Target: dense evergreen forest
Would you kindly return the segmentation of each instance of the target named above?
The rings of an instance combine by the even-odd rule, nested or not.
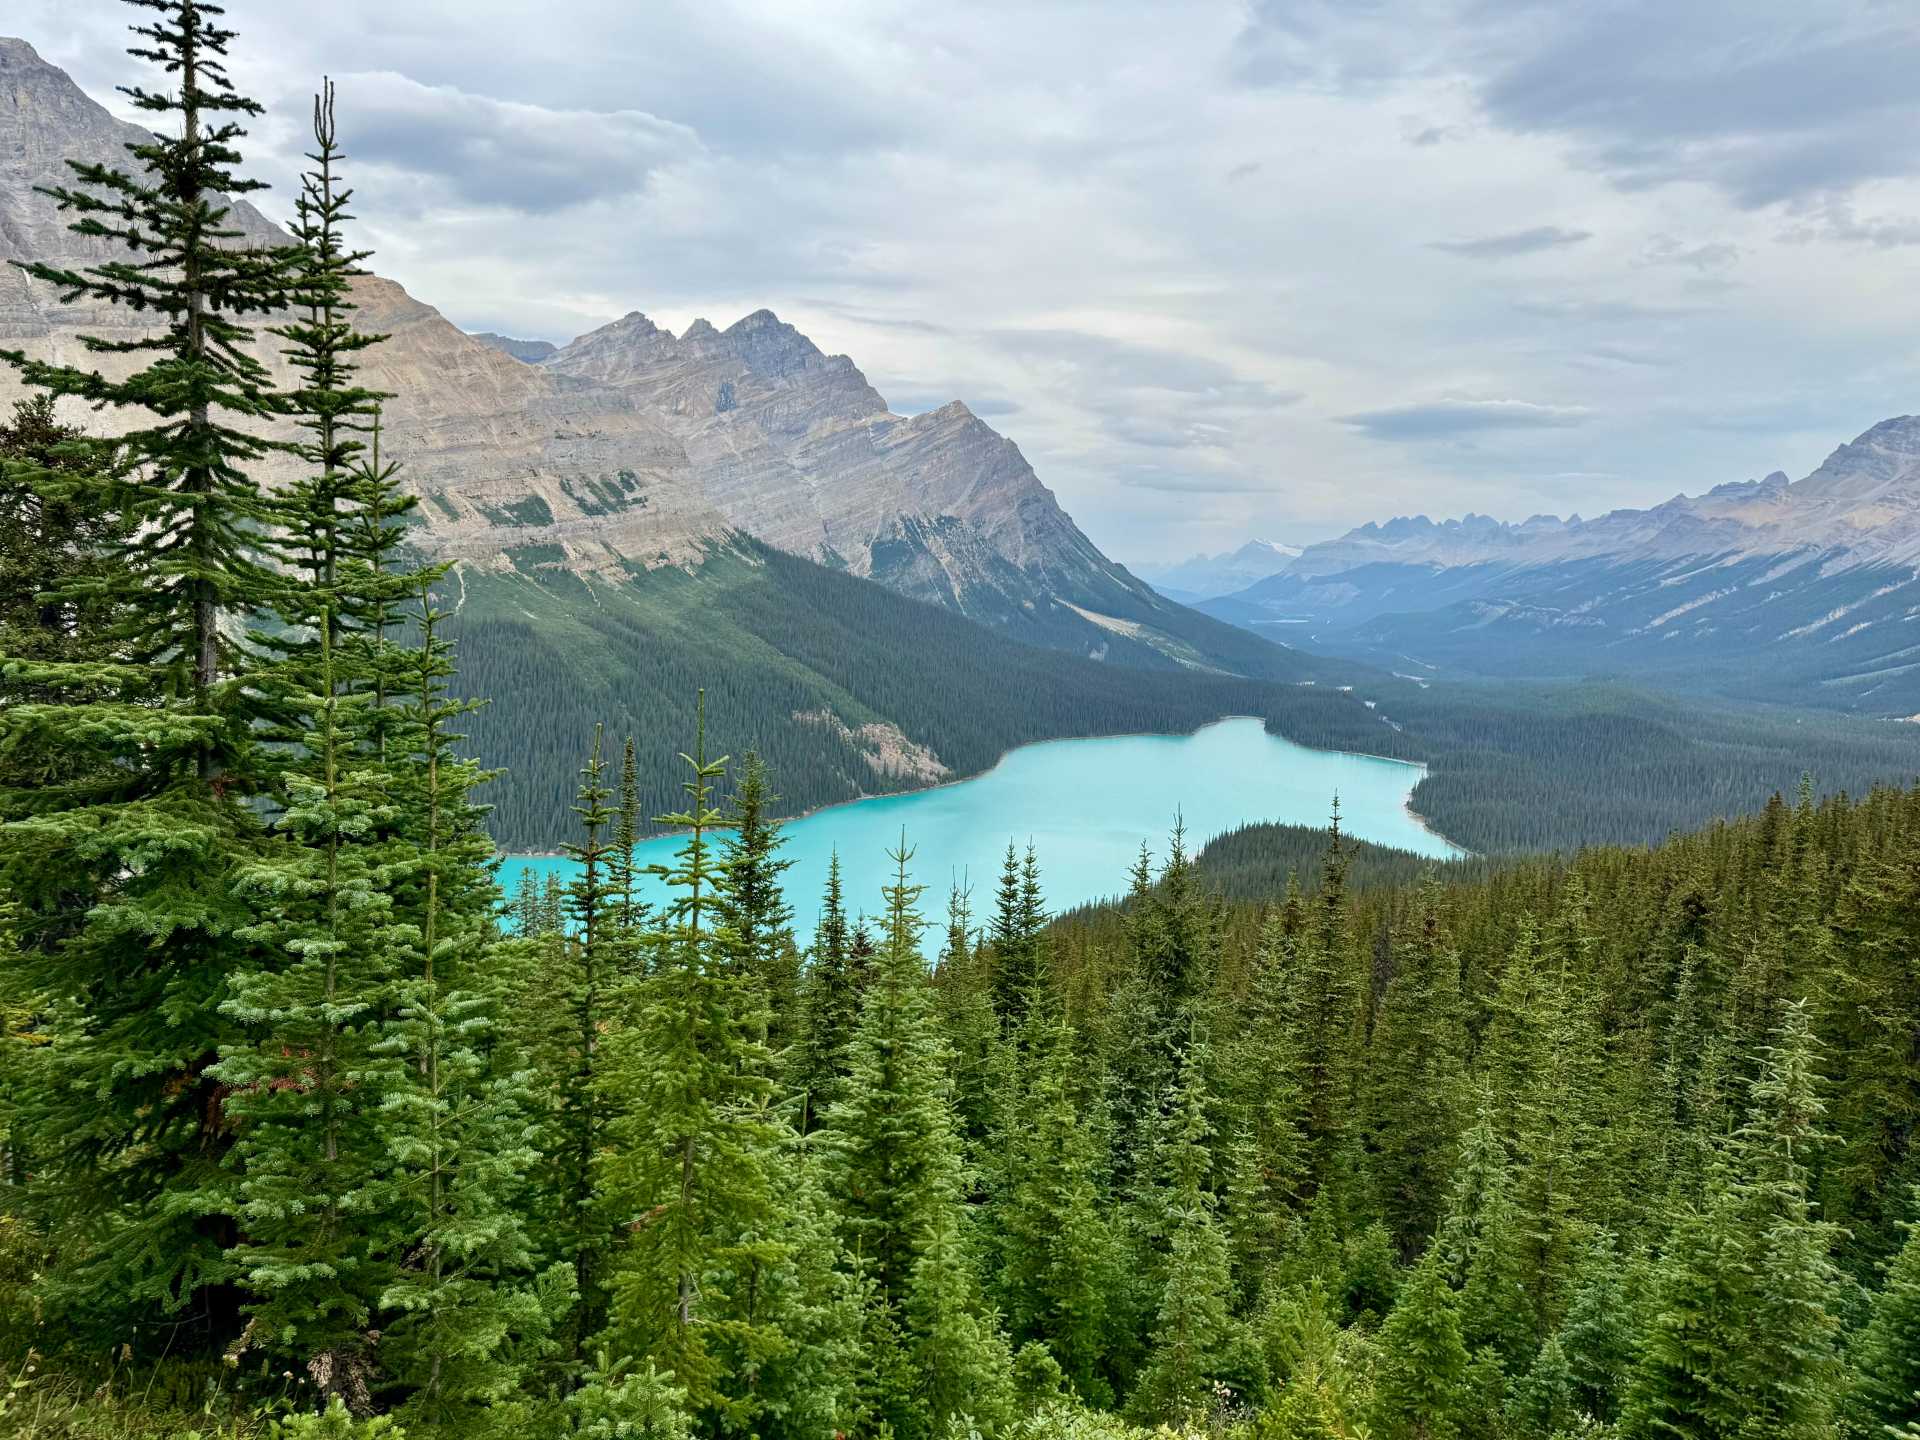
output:
[[[1825,790],[1861,793],[1878,781],[1920,774],[1920,737],[1911,728],[1829,715],[1685,704],[1622,685],[1418,684],[1360,667],[1271,648],[1277,680],[1133,667],[1024,646],[954,614],[741,538],[690,572],[667,566],[620,583],[590,582],[521,555],[514,574],[467,574],[448,588],[457,606],[446,631],[463,650],[457,693],[488,701],[467,723],[471,755],[507,772],[489,791],[490,830],[508,851],[551,851],[563,842],[575,767],[571,748],[603,723],[615,734],[681,735],[692,729],[694,690],[706,687],[717,750],[761,753],[780,778],[780,814],[927,783],[924,775],[869,764],[875,745],[851,732],[869,724],[898,725],[956,777],[981,773],[1017,744],[1070,735],[1188,731],[1227,714],[1261,715],[1271,731],[1304,744],[1420,761],[1431,771],[1415,790],[1415,806],[1444,835],[1479,854],[1515,854],[1595,843],[1653,843],[1671,832],[1754,809],[1810,772]],[[640,755],[638,777],[647,823],[675,797],[674,751]]]
[[[1209,839],[1194,857],[1194,868],[1205,888],[1225,900],[1262,901],[1281,895],[1290,883],[1309,889],[1319,886],[1327,859],[1328,828],[1265,822],[1244,825]],[[1438,862],[1415,852],[1348,838],[1340,851],[1346,887],[1356,892],[1388,885],[1410,884],[1430,875],[1446,882],[1483,878],[1504,861],[1478,857]],[[1337,803],[1333,823],[1338,824]]]
[[[578,744],[601,723],[612,733],[679,735],[692,731],[695,690],[705,688],[715,749],[739,755],[752,748],[779,774],[783,814],[928,782],[924,773],[876,768],[863,754],[880,746],[855,732],[869,725],[892,725],[932,752],[952,776],[982,773],[1014,746],[1065,735],[1186,732],[1230,713],[1260,714],[1275,686],[1226,675],[1128,668],[1020,644],[957,614],[740,537],[691,571],[665,566],[610,585],[535,564],[529,573],[467,576],[448,634],[460,644],[462,692],[488,700],[468,725],[473,753],[509,772],[490,792],[492,830],[508,850],[552,850],[566,839]],[[674,752],[641,755],[638,780],[646,826],[678,796]],[[1268,645],[1276,670],[1295,662],[1289,653]]]
[[[0,1422],[34,1440],[264,1435],[296,1440],[516,1437],[1079,1437],[1822,1440],[1920,1436],[1920,788],[1784,800],[1669,842],[1417,875],[1328,831],[1292,882],[1237,883],[1223,899],[1177,835],[1157,871],[1143,853],[1122,903],[1050,921],[1042,856],[1010,854],[991,897],[926,898],[905,836],[870,929],[834,879],[811,947],[796,946],[771,793],[786,782],[756,755],[720,756],[697,691],[682,733],[588,731],[568,799],[571,885],[503,898],[447,615],[447,573],[406,561],[403,477],[378,458],[380,396],[355,385],[349,216],[328,88],[315,102],[315,146],[290,247],[247,251],[223,225],[250,103],[228,86],[218,8],[195,0],[140,0],[139,47],[167,88],[129,92],[163,130],[120,171],[80,167],[63,202],[133,258],[43,280],[151,312],[156,330],[101,369],[9,358],[41,392],[117,408],[135,424],[109,443],[30,402],[10,421],[0,504]],[[650,824],[685,836],[659,910],[635,902],[633,843]],[[294,421],[300,483],[271,493],[255,481],[270,418]],[[301,378],[285,393],[248,356],[246,326],[268,326]],[[678,748],[680,792],[665,814],[643,805],[643,770]]]

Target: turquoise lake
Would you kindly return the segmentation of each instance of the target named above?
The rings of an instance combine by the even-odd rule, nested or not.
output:
[[[1324,825],[1337,792],[1345,830],[1357,837],[1443,859],[1464,853],[1420,823],[1408,810],[1408,794],[1425,772],[1422,766],[1369,756],[1310,749],[1266,732],[1260,719],[1237,716],[1181,736],[1146,735],[1058,740],[1021,747],[982,776],[930,790],[853,801],[784,823],[787,895],[803,937],[813,930],[831,853],[840,854],[848,910],[876,915],[889,869],[886,853],[904,838],[914,852],[910,870],[927,891],[921,906],[930,921],[944,917],[950,884],[971,885],[976,918],[989,906],[1006,844],[1036,847],[1048,908],[1055,912],[1122,892],[1142,841],[1160,858],[1177,815],[1183,817],[1189,850],[1245,822],[1268,821]],[[523,867],[568,878],[577,867],[560,858],[510,856],[500,877],[511,892]],[[642,864],[665,863],[684,841],[665,835],[640,846]]]

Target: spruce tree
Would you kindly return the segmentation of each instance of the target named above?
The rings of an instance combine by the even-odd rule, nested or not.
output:
[[[845,909],[838,851],[831,853],[821,912],[803,982],[804,1033],[797,1062],[793,1069],[793,1082],[802,1095],[802,1132],[813,1130],[837,1098],[846,1072],[845,1047],[852,1036],[862,998],[852,966],[851,948],[852,936]]]
[[[1071,1031],[1051,999],[1043,999],[1025,1019],[1026,1088],[1009,1139],[1012,1152],[1004,1201],[995,1207],[1004,1258],[999,1288],[1012,1342],[1043,1341],[1075,1393],[1092,1405],[1110,1405],[1114,1398],[1107,1361],[1112,1339],[1109,1329],[1121,1259],[1101,1207],[1097,1134],[1086,1111],[1087,1091],[1077,1078]]]
[[[996,907],[989,933],[993,960],[992,996],[1006,1034],[1016,1034],[1041,982],[1043,930],[1046,919],[1036,851],[1030,843],[1023,860],[1009,841],[996,894]]]
[[[353,714],[363,707],[339,694],[324,615],[314,690],[299,697],[314,713],[303,742],[315,765],[289,767],[278,831],[285,841],[239,869],[235,890],[258,905],[262,917],[241,933],[271,958],[234,976],[223,1010],[260,1036],[228,1047],[212,1073],[231,1090],[227,1109],[239,1128],[235,1158],[241,1172],[234,1200],[241,1237],[230,1257],[251,1294],[256,1346],[294,1357],[325,1394],[339,1395],[356,1414],[369,1410],[373,1318],[390,1277],[395,1174],[384,1105],[401,1078],[381,1039],[411,947],[382,884],[384,868],[402,858],[386,773],[368,761]]]
[[[0,655],[14,661],[51,662],[111,661],[112,633],[127,601],[110,582],[111,552],[123,538],[118,529],[127,522],[110,507],[92,474],[107,454],[104,446],[57,419],[52,397],[42,392],[16,402],[9,422],[0,423]],[[0,761],[0,818],[14,818],[37,809],[48,791],[62,792],[99,758],[76,752],[64,736],[47,735],[31,746],[21,736]],[[39,945],[51,944],[61,910],[83,911],[86,903],[68,890],[61,874],[23,874],[16,869],[9,877]],[[17,681],[0,670],[0,698],[10,707],[60,698],[60,690]]]
[[[1368,1433],[1366,1420],[1371,1393],[1366,1373],[1371,1355],[1371,1341],[1358,1329],[1341,1330],[1325,1288],[1316,1282],[1275,1294],[1264,1318],[1270,1389],[1260,1428],[1276,1440],[1357,1440]]]
[[[1826,1140],[1818,1046],[1805,1003],[1788,1004],[1753,1089],[1751,1117],[1737,1138],[1743,1162],[1743,1180],[1755,1227],[1755,1305],[1743,1367],[1743,1384],[1751,1396],[1752,1415],[1774,1436],[1809,1437],[1830,1434],[1840,1386],[1838,1272],[1831,1259],[1837,1227],[1816,1218],[1811,1192],[1814,1160]]]
[[[1873,1437],[1876,1425],[1897,1430],[1904,1424],[1920,1424],[1920,1224],[1907,1222],[1908,1239],[1887,1270],[1883,1286],[1874,1299],[1870,1322],[1855,1336],[1848,1350],[1852,1377],[1846,1404],[1846,1417],[1852,1434]],[[1920,1189],[1912,1194],[1916,1213],[1920,1215]]]
[[[399,1184],[397,1272],[381,1296],[380,1366],[403,1396],[407,1420],[452,1434],[484,1435],[492,1425],[507,1433],[526,1422],[517,1397],[572,1289],[564,1272],[533,1277],[534,1258],[520,1199],[523,1178],[536,1162],[528,1141],[534,1102],[527,1077],[495,1064],[502,977],[489,962],[500,904],[483,810],[470,794],[489,775],[457,752],[462,736],[453,727],[475,704],[448,694],[455,667],[430,572],[420,580],[408,660],[408,686],[389,744],[394,755],[394,796],[403,811],[399,832],[412,852],[389,873],[395,912],[406,923],[411,955],[384,1045],[404,1078],[388,1098],[386,1132]]]
[[[859,1022],[849,1045],[845,1090],[826,1117],[827,1174],[840,1207],[842,1233],[861,1285],[866,1360],[860,1408],[870,1424],[887,1424],[901,1440],[921,1440],[964,1412],[992,1424],[1011,1386],[1011,1362],[1002,1336],[988,1320],[963,1207],[964,1177],[960,1145],[946,1093],[944,1049],[934,1026],[926,968],[918,946],[923,924],[916,906],[922,889],[908,878],[905,842],[889,856],[895,863],[894,881],[886,887],[887,929],[877,972],[862,1001]],[[952,1408],[970,1395],[963,1411]]]
[[[247,1027],[252,1039],[228,1047],[213,1073],[232,1090],[227,1108],[236,1121],[240,1242],[231,1252],[253,1299],[254,1343],[302,1362],[322,1393],[340,1396],[356,1414],[368,1409],[372,1314],[389,1276],[393,1169],[381,1108],[397,1079],[394,1060],[379,1046],[408,950],[384,881],[407,858],[371,675],[389,667],[396,647],[378,630],[388,577],[375,567],[386,555],[361,546],[355,464],[378,397],[353,385],[352,355],[378,340],[352,329],[346,289],[359,259],[341,239],[349,193],[338,188],[333,92],[330,84],[313,102],[314,168],[304,179],[289,267],[299,319],[276,329],[304,383],[286,400],[308,438],[295,449],[309,470],[277,499],[296,550],[277,606],[284,624],[277,663],[263,679],[281,708],[277,842],[236,872],[236,890],[255,905],[260,918],[240,934],[261,947],[262,963],[236,972],[223,1011]]]
[[[615,1099],[602,1074],[603,1034],[619,1013],[624,979],[620,962],[627,952],[621,921],[629,902],[619,845],[612,842],[617,816],[610,807],[600,727],[596,726],[573,808],[582,836],[564,848],[578,870],[566,887],[565,902],[569,926],[558,947],[563,969],[556,979],[566,1014],[565,1077],[559,1087],[551,1134],[557,1154],[559,1215],[552,1217],[563,1235],[562,1248],[573,1266],[578,1305],[572,1328],[572,1361],[585,1362],[591,1341],[605,1324],[605,1261],[610,1239],[597,1184],[597,1169]]]
[[[280,405],[293,415],[301,437],[289,447],[302,463],[302,473],[273,498],[283,529],[278,544],[283,561],[298,583],[284,587],[278,606],[285,629],[273,647],[296,663],[312,664],[325,644],[348,666],[353,661],[342,645],[348,632],[383,632],[380,618],[394,596],[378,579],[375,566],[353,566],[354,559],[366,560],[367,522],[391,518],[363,514],[375,497],[366,490],[367,443],[384,396],[356,383],[356,356],[386,338],[354,328],[351,283],[369,253],[351,250],[343,237],[353,193],[339,184],[338,169],[344,158],[337,139],[334,89],[329,81],[314,101],[312,130],[315,145],[297,202],[288,269],[294,318],[272,328],[299,380]],[[353,683],[360,677],[340,675],[347,688],[374,688]],[[376,523],[371,538],[389,539]]]
[[[1322,1179],[1343,1143],[1354,1077],[1354,1048],[1363,994],[1354,966],[1347,883],[1350,855],[1341,831],[1337,796],[1330,823],[1328,848],[1323,859],[1321,887],[1311,922],[1300,936],[1295,969],[1300,996],[1301,1076],[1306,1127],[1312,1149],[1316,1181]]]
[[[1528,1371],[1513,1383],[1505,1412],[1517,1440],[1554,1440],[1558,1436],[1575,1434],[1580,1423],[1571,1371],[1566,1355],[1557,1337],[1549,1337],[1542,1345]]]
[[[995,909],[988,932],[993,960],[993,1000],[1004,1029],[1011,1031],[1021,1020],[1032,983],[1030,939],[1025,924],[1021,867],[1015,844],[1010,840],[1006,849],[995,895]]]
[[[956,880],[950,888],[946,937],[934,974],[937,1020],[951,1052],[953,1064],[952,1102],[962,1135],[970,1146],[988,1146],[990,1131],[1007,1116],[1009,1106],[1000,1086],[1004,1078],[1006,1041],[992,995],[992,957],[986,944],[974,944],[967,890]],[[981,1158],[984,1163],[992,1156],[983,1148]]]
[[[1226,1241],[1215,1215],[1217,1200],[1210,1186],[1211,1155],[1205,1070],[1208,1058],[1204,1042],[1189,1042],[1171,1126],[1160,1159],[1168,1185],[1169,1232],[1148,1361],[1129,1404],[1140,1417],[1187,1425],[1200,1421],[1215,1402],[1215,1387],[1235,1378],[1244,1359],[1241,1335],[1230,1309],[1233,1290]]]
[[[721,1350],[730,1376],[723,1422],[732,1432],[751,1431],[772,1440],[798,1440],[850,1429],[855,1407],[853,1379],[862,1359],[858,1295],[835,1231],[835,1215],[824,1187],[825,1161],[816,1149],[787,1128],[771,1163],[772,1186],[778,1202],[762,1240],[746,1257],[752,1271],[733,1287],[741,1323],[732,1330]]]
[[[1833,1228],[1811,1214],[1808,1162],[1821,1140],[1816,1047],[1803,1004],[1788,1005],[1753,1088],[1749,1117],[1710,1172],[1705,1204],[1680,1217],[1656,1281],[1651,1318],[1621,1426],[1629,1438],[1661,1435],[1822,1437],[1831,1434],[1839,1387],[1835,1270],[1829,1257]]]
[[[792,913],[781,890],[781,877],[793,862],[779,855],[785,839],[769,812],[780,798],[771,791],[767,769],[756,753],[748,752],[743,762],[739,784],[731,798],[728,835],[722,843],[719,910],[737,945],[738,960],[763,1019],[768,1047],[776,1055],[786,1050],[799,1026],[800,961],[791,935]]]
[[[1471,1402],[1468,1387],[1469,1356],[1462,1341],[1453,1300],[1438,1254],[1432,1251],[1416,1267],[1379,1336],[1380,1356],[1372,1413],[1373,1433],[1383,1440],[1464,1440],[1461,1426]]]
[[[35,263],[26,272],[68,297],[137,310],[155,323],[144,338],[84,342],[109,370],[0,353],[29,387],[123,413],[133,422],[77,492],[113,538],[107,564],[69,598],[110,612],[109,659],[21,659],[8,666],[12,682],[38,691],[36,703],[0,707],[0,751],[47,751],[56,735],[71,761],[0,841],[0,884],[32,895],[34,872],[61,874],[90,901],[85,922],[48,949],[26,949],[18,987],[31,994],[53,981],[76,1000],[27,1125],[37,1135],[48,1177],[75,1177],[56,1205],[71,1232],[56,1285],[76,1329],[87,1312],[118,1315],[151,1307],[208,1315],[215,1328],[230,1324],[236,1292],[209,1290],[233,1274],[225,1252],[236,1237],[219,1201],[231,1135],[213,1062],[239,1036],[221,1005],[230,975],[255,962],[248,905],[232,891],[231,875],[265,843],[256,799],[269,785],[275,760],[259,737],[276,716],[271,695],[251,682],[266,661],[242,627],[267,608],[282,584],[268,564],[273,508],[253,471],[274,447],[259,434],[278,406],[266,371],[249,351],[248,320],[280,310],[290,297],[285,255],[250,245],[233,215],[233,200],[261,187],[238,173],[241,120],[260,111],[228,83],[219,7],[192,0],[133,0],[145,14],[132,54],[156,65],[172,88],[127,90],[135,108],[170,121],[166,134],[129,146],[131,169],[74,163],[72,183],[48,191],[84,235],[117,246],[118,256],[78,272]]]
[[[614,1268],[609,1332],[621,1352],[652,1358],[675,1376],[695,1410],[723,1411],[734,1393],[724,1357],[729,1350],[753,1353],[761,1317],[742,1290],[760,1268],[779,1258],[766,1242],[775,1219],[771,1174],[780,1133],[769,1111],[768,1060],[747,979],[737,964],[738,943],[719,903],[724,879],[712,832],[724,822],[713,793],[728,761],[705,756],[704,693],[693,751],[684,755],[686,808],[658,819],[687,833],[677,861],[658,870],[672,897],[648,939],[652,955],[635,1022],[621,1037],[609,1076],[625,1102],[603,1170],[611,1203],[631,1232]]]
[[[1453,1141],[1460,1128],[1466,1040],[1459,989],[1460,958],[1442,928],[1438,880],[1429,872],[1416,893],[1412,918],[1393,950],[1397,966],[1380,1000],[1372,1030],[1367,1101],[1370,1162],[1380,1209],[1405,1254],[1423,1245],[1435,1228]]]
[[[1276,912],[1265,919],[1255,950],[1247,1000],[1239,1029],[1223,1048],[1224,1090],[1239,1111],[1250,1177],[1258,1192],[1248,1197],[1245,1222],[1235,1240],[1245,1270],[1242,1287],[1250,1292],[1277,1256],[1286,1222],[1304,1202],[1308,1176],[1297,988],[1295,984],[1296,932],[1289,931],[1283,914]]]
[[[1556,1338],[1565,1358],[1576,1404],[1582,1412],[1610,1425],[1618,1419],[1640,1341],[1637,1325],[1637,1299],[1611,1237],[1602,1233],[1591,1240],[1577,1270],[1567,1314]]]
[[[633,736],[627,736],[624,746],[617,813],[614,823],[612,851],[609,862],[620,897],[619,930],[624,934],[635,934],[643,918],[643,907],[636,894],[639,873],[636,866],[636,852],[640,837],[640,808],[637,758]]]

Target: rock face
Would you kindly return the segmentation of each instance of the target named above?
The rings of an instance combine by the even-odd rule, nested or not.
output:
[[[1105,633],[1070,607],[1182,634],[1162,648],[1189,663],[1211,663],[1205,637],[1220,628],[1162,599],[1101,554],[1066,515],[1014,446],[956,402],[921,416],[896,416],[847,356],[829,356],[767,309],[720,330],[702,320],[676,338],[636,312],[563,346],[464,333],[392,282],[370,275],[355,285],[361,327],[390,335],[363,363],[364,382],[393,394],[385,415],[385,446],[422,498],[420,544],[432,554],[498,567],[509,549],[582,574],[618,575],[639,567],[688,563],[733,530],[1046,643],[1092,650]],[[0,262],[33,258],[82,267],[105,257],[100,245],[77,238],[39,186],[61,182],[68,157],[125,165],[124,146],[143,132],[110,116],[21,40],[0,40]],[[81,333],[123,333],[140,319],[114,307],[64,306],[50,289],[0,264],[0,345],[43,358],[79,359]],[[272,243],[285,237],[249,206],[234,207],[250,239]],[[11,402],[18,382],[0,373],[0,403]]]
[[[764,308],[721,330],[700,319],[677,338],[637,312],[575,340],[545,362],[544,369],[611,392],[655,416],[678,438],[708,500],[732,525],[772,544],[988,621],[1037,598],[1077,595],[1083,587],[1150,598],[1081,534],[1013,445],[957,402],[915,417],[896,416],[846,355],[825,356],[806,336]]]

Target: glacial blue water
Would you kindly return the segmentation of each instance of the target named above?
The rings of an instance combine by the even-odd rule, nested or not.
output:
[[[1310,749],[1268,733],[1258,718],[1236,717],[1213,723],[1188,736],[1145,735],[1049,741],[1012,750],[987,774],[931,790],[865,799],[831,807],[785,824],[786,892],[804,939],[814,928],[831,853],[840,855],[848,909],[875,915],[882,909],[881,887],[892,871],[886,853],[904,838],[914,852],[909,871],[927,890],[921,907],[930,921],[944,917],[949,887],[956,882],[972,887],[976,919],[985,914],[1007,843],[1036,847],[1048,909],[1053,912],[1122,892],[1142,841],[1161,858],[1176,816],[1183,817],[1189,850],[1243,823],[1269,820],[1322,826],[1337,792],[1347,833],[1442,859],[1462,853],[1408,813],[1408,794],[1424,773],[1421,766],[1370,756]],[[569,879],[577,867],[565,858],[509,856],[500,876],[511,892],[524,867]],[[666,863],[683,841],[667,835],[643,843],[641,863]],[[659,899],[658,881],[648,880],[648,900]]]

